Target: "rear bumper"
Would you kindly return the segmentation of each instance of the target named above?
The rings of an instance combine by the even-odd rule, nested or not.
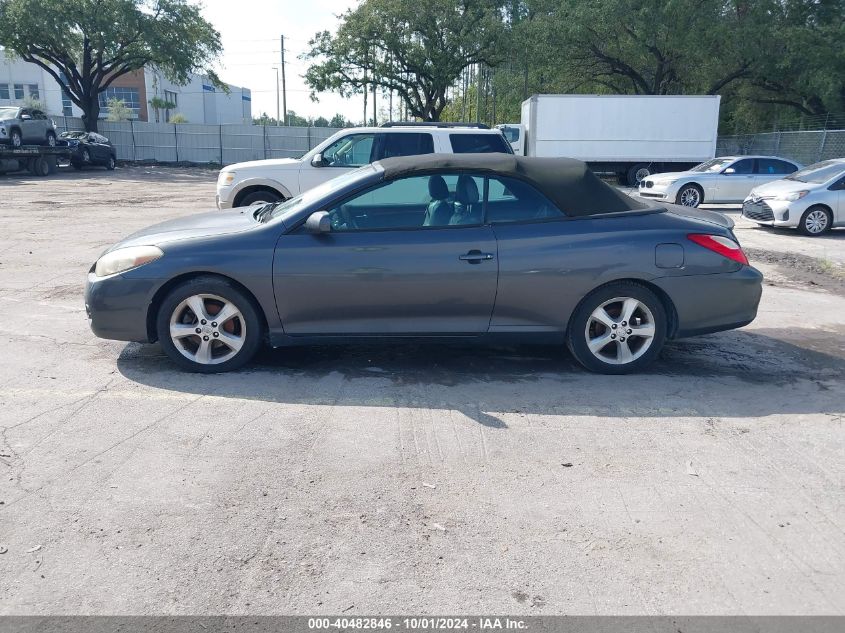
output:
[[[652,280],[656,285],[666,292],[673,302],[677,313],[677,328],[673,338],[682,338],[738,328],[751,323],[756,317],[762,290],[763,275],[752,266],[744,266],[736,272],[704,275],[669,277]]]
[[[101,338],[126,341],[149,342],[149,336],[147,328],[147,314],[150,303],[157,285],[157,281],[146,279],[129,279],[119,275],[102,278],[96,277],[93,273],[89,273],[85,291],[85,305],[91,329],[95,335]]]

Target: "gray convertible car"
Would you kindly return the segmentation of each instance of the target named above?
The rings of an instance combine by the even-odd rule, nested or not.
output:
[[[184,369],[208,373],[235,369],[250,361],[260,347],[375,340],[528,341],[567,345],[576,359],[590,371],[628,374],[656,359],[665,340],[737,328],[755,319],[763,276],[749,264],[732,232],[732,222],[719,214],[668,205],[650,206],[603,183],[580,161],[493,155],[420,156],[386,159],[340,177],[285,202],[189,216],[144,229],[108,249],[91,268],[84,298],[93,333],[109,339],[160,343],[167,355]]]

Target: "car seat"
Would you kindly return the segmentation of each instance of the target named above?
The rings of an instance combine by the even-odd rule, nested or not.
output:
[[[482,221],[482,206],[480,203],[480,198],[479,191],[474,178],[468,175],[460,175],[457,181],[455,210],[449,222],[450,225],[471,224],[480,224]]]
[[[437,175],[429,177],[428,188],[429,194],[432,200],[426,211],[423,226],[445,226],[449,224],[454,211],[453,205],[448,201],[449,195],[449,191],[446,182],[442,176]]]

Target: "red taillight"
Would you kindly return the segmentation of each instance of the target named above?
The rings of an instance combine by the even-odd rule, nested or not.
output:
[[[727,258],[745,265],[749,263],[739,244],[729,238],[721,236],[704,234],[690,234],[686,237],[691,241],[701,246],[719,254]]]

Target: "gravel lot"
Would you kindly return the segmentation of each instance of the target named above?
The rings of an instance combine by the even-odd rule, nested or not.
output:
[[[216,173],[202,170],[131,167],[109,172],[62,173],[49,179],[0,176],[3,228],[0,244],[0,336],[4,349],[0,380],[0,614],[421,613],[640,614],[842,614],[845,610],[845,537],[843,419],[845,408],[845,297],[841,285],[845,232],[814,240],[741,223],[736,232],[769,277],[758,320],[743,330],[671,343],[651,373],[627,377],[588,376],[561,349],[420,346],[310,348],[266,353],[249,369],[231,375],[201,376],[177,372],[157,347],[98,340],[89,331],[81,298],[86,271],[105,246],[146,224],[211,207]]]

